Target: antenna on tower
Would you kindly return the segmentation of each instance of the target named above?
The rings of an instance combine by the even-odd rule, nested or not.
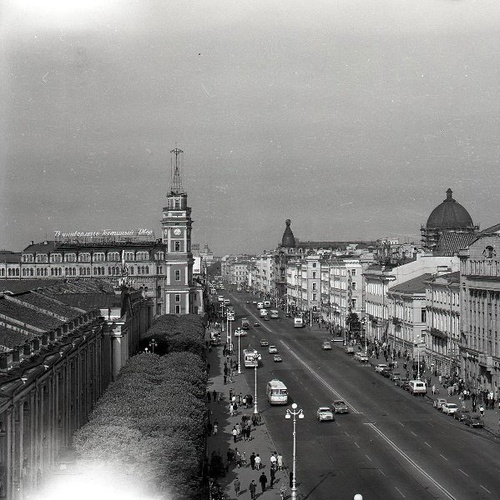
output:
[[[181,174],[181,156],[184,152],[178,148],[176,148],[170,151],[171,155],[171,194],[183,194]]]

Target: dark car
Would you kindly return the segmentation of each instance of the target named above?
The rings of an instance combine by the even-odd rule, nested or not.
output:
[[[387,378],[390,378],[393,372],[392,370],[388,368],[384,368],[380,373],[381,375]]]
[[[470,411],[467,409],[462,408],[453,414],[453,416],[454,418],[459,421],[464,421],[465,417],[468,415],[470,415]]]
[[[478,428],[482,428],[484,427],[484,423],[479,414],[473,413],[468,413],[463,420],[463,422],[468,426]]]

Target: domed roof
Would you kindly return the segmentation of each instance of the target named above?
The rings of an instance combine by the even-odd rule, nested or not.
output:
[[[291,221],[290,219],[285,220],[286,226],[282,239],[282,244],[281,242],[282,247],[293,248],[295,248],[296,244],[294,236],[292,231],[290,227]]]
[[[455,201],[452,197],[452,190],[448,189],[446,193],[447,195],[446,199],[432,211],[427,221],[426,228],[429,229],[459,229],[472,228],[474,225],[471,217],[467,210],[460,204]]]

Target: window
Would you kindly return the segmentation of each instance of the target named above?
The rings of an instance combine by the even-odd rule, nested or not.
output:
[[[174,251],[179,252],[181,248],[180,242],[179,241],[175,241],[174,244]]]
[[[73,253],[69,253],[65,255],[65,262],[76,262],[76,254]]]
[[[108,260],[110,261],[114,261],[116,262],[120,261],[120,256],[119,252],[109,252],[108,255]]]
[[[78,259],[79,262],[90,262],[91,257],[90,254],[91,253],[85,252],[79,254]]]
[[[105,259],[105,254],[102,252],[98,252],[94,253],[94,261],[97,262],[103,262]]]
[[[356,276],[356,269],[352,269],[351,272],[351,274],[352,276]]]
[[[179,303],[181,299],[180,298],[180,294],[176,294],[175,297],[175,302],[178,303]]]
[[[421,322],[424,323],[426,322],[426,309],[422,309],[421,312]]]
[[[180,309],[180,305],[175,305],[175,314],[180,314],[181,310]]]
[[[53,263],[58,263],[62,262],[62,255],[60,254],[52,254],[50,258],[50,262]]]
[[[356,286],[357,286],[356,282],[352,282],[351,285],[352,290],[356,290]]]
[[[176,270],[175,273],[175,281],[180,281],[181,277],[181,275],[180,270]]]

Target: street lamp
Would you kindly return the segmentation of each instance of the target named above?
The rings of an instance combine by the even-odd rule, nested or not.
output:
[[[153,354],[154,354],[155,350],[155,346],[156,348],[158,344],[154,338],[149,342],[149,347],[150,347]]]
[[[262,357],[256,351],[254,355],[253,355],[254,371],[254,415],[258,415],[258,410],[257,391],[257,371],[259,359]]]
[[[238,340],[238,374],[241,374],[241,330],[239,331]],[[236,331],[235,334],[236,336]],[[238,330],[237,331],[238,333]]]
[[[304,414],[302,409],[297,409],[297,404],[293,402],[292,406],[292,410],[288,409],[286,411],[285,418],[288,419],[292,418],[293,424],[293,451],[292,474],[292,478],[291,499],[296,500],[297,496],[296,479],[296,416],[300,419],[304,418]]]

